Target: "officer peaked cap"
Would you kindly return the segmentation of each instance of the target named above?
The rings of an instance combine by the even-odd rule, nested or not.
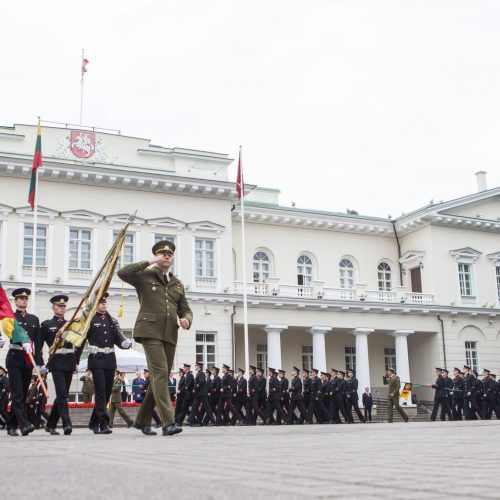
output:
[[[17,288],[12,292],[12,296],[15,298],[19,298],[24,297],[28,298],[31,294],[31,290],[27,288]]]
[[[52,304],[59,305],[66,305],[69,300],[69,298],[67,295],[61,294],[60,295],[56,295],[49,299]]]
[[[168,252],[173,254],[175,251],[175,244],[171,241],[167,240],[163,240],[156,243],[155,244],[152,248],[152,252],[154,255],[160,252]]]

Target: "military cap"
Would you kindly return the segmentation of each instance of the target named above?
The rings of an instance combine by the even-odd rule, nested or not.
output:
[[[279,369],[278,372],[284,374],[286,373],[286,371],[282,369]]]
[[[31,290],[27,288],[17,288],[12,292],[12,296],[15,298],[28,298],[31,294]]]
[[[245,373],[245,370],[241,368],[238,368],[238,372]]]
[[[300,369],[298,367],[294,366],[293,365],[293,370],[297,372],[300,372]]]
[[[215,366],[214,367],[213,365],[212,370],[216,370],[218,373],[220,370],[220,368],[219,368]]]
[[[150,373],[149,372],[149,369],[146,368],[145,367],[143,371],[146,372]],[[118,371],[120,370],[115,370]]]
[[[447,373],[448,375],[449,371],[449,370],[445,368],[442,368],[441,371]]]
[[[496,379],[496,375],[495,374],[491,374],[491,377],[494,379]]]
[[[389,366],[388,371],[392,371],[390,372],[395,373],[395,369],[391,367],[390,368]]]
[[[319,369],[313,368],[312,367],[311,371],[317,374],[318,374],[319,371],[317,370]]]
[[[183,363],[184,368],[191,368],[191,364],[184,363],[184,365]]]
[[[345,372],[340,370],[339,369],[339,374],[342,374],[340,375],[345,376]]]
[[[349,369],[348,368],[347,373],[353,373],[354,375],[355,371],[353,369]]]
[[[437,367],[434,369],[437,371],[441,371],[444,369]]]
[[[258,372],[264,373],[264,369],[262,367],[258,367],[257,366],[256,371],[260,371]]]
[[[107,298],[109,297],[109,293],[107,292],[105,292],[102,296],[100,300],[100,303],[106,303]]]
[[[227,364],[222,364],[222,368],[224,368],[228,370],[229,372],[230,368]]]
[[[258,369],[254,366],[252,365],[249,365],[249,369],[254,370],[254,371]]]
[[[66,305],[69,300],[69,298],[68,296],[63,294],[58,294],[60,295],[56,295],[49,299],[52,304],[59,305]]]
[[[155,244],[152,248],[152,252],[154,255],[160,252],[165,252],[173,254],[175,251],[175,244],[171,241],[167,240],[163,240],[156,243]]]
[[[304,367],[302,371],[305,373],[308,373],[309,375],[310,372],[311,371],[305,368]]]
[[[472,372],[477,378],[478,376],[478,372],[476,370],[472,370]]]
[[[270,367],[268,367],[268,371],[276,372],[275,371],[275,369]]]
[[[181,367],[179,367],[178,372],[180,373],[184,373],[183,370],[183,368]]]
[[[458,372],[461,372],[461,370],[457,367],[452,368]]]
[[[321,375],[327,376],[328,374],[325,372],[321,371]]]
[[[203,369],[203,365],[204,366],[202,362],[197,362],[196,361],[195,366],[201,367],[199,368]]]
[[[466,369],[470,370],[472,368],[470,366],[466,365],[464,365],[463,368]]]
[[[209,373],[210,374],[211,373],[211,369],[207,368],[206,370],[205,368],[205,373]]]
[[[331,372],[338,373],[338,370],[333,368],[332,367]]]
[[[483,369],[483,372],[485,372],[489,374],[492,372],[488,369]]]
[[[2,366],[0,366],[0,371],[3,371],[4,373],[8,373],[7,369]]]

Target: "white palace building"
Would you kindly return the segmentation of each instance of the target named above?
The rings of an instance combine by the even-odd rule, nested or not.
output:
[[[124,255],[125,263],[149,259],[151,246],[159,239],[171,238],[177,246],[174,271],[185,284],[194,314],[193,329],[181,332],[175,365],[200,360],[209,365],[226,363],[236,367],[244,365],[243,318],[243,287],[248,294],[250,364],[288,369],[294,365],[323,370],[355,368],[361,387],[381,388],[384,368],[395,366],[403,382],[431,383],[435,366],[461,366],[466,362],[478,369],[500,371],[500,187],[487,190],[484,171],[477,174],[478,191],[455,200],[429,205],[393,220],[348,213],[323,212],[279,205],[279,190],[248,186],[245,210],[247,284],[241,281],[241,212],[235,197],[235,168],[227,170],[234,160],[223,154],[154,145],[143,139],[98,130],[42,127],[43,166],[40,170],[36,268],[37,274],[36,311],[41,320],[51,317],[49,297],[59,292],[70,295],[70,306],[76,306],[126,217],[137,209],[137,217],[128,235]],[[31,285],[33,214],[26,201],[37,129],[31,125],[0,126],[0,280],[9,295],[14,288]],[[130,336],[139,306],[135,291],[125,284],[122,327]],[[116,278],[110,290],[109,311],[114,315],[118,312],[122,283]],[[431,393],[416,389],[417,396],[427,398]],[[0,350],[0,365],[4,361],[7,349]]]

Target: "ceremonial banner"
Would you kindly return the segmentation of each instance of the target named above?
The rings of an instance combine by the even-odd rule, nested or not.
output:
[[[407,383],[409,382],[405,383],[403,388],[401,392],[400,393],[400,397],[406,400],[408,400],[408,398],[411,392],[412,387],[412,383]]]
[[[28,335],[24,329],[16,319],[10,303],[4,289],[0,282],[0,323],[4,334],[10,339],[11,343],[28,343],[31,341]]]
[[[32,171],[30,183],[29,194],[28,201],[33,211],[34,210],[36,193],[36,187],[37,171],[40,166],[42,166],[41,136],[41,128],[38,124],[37,136],[34,156],[32,166]]]

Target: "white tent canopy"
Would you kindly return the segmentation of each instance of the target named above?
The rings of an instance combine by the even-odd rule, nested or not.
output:
[[[127,372],[134,372],[147,367],[147,363],[146,358],[144,353],[133,349],[127,349],[125,350],[115,347],[115,352],[117,363],[117,367],[120,371]],[[81,362],[78,366],[78,371],[87,371],[87,359]]]

